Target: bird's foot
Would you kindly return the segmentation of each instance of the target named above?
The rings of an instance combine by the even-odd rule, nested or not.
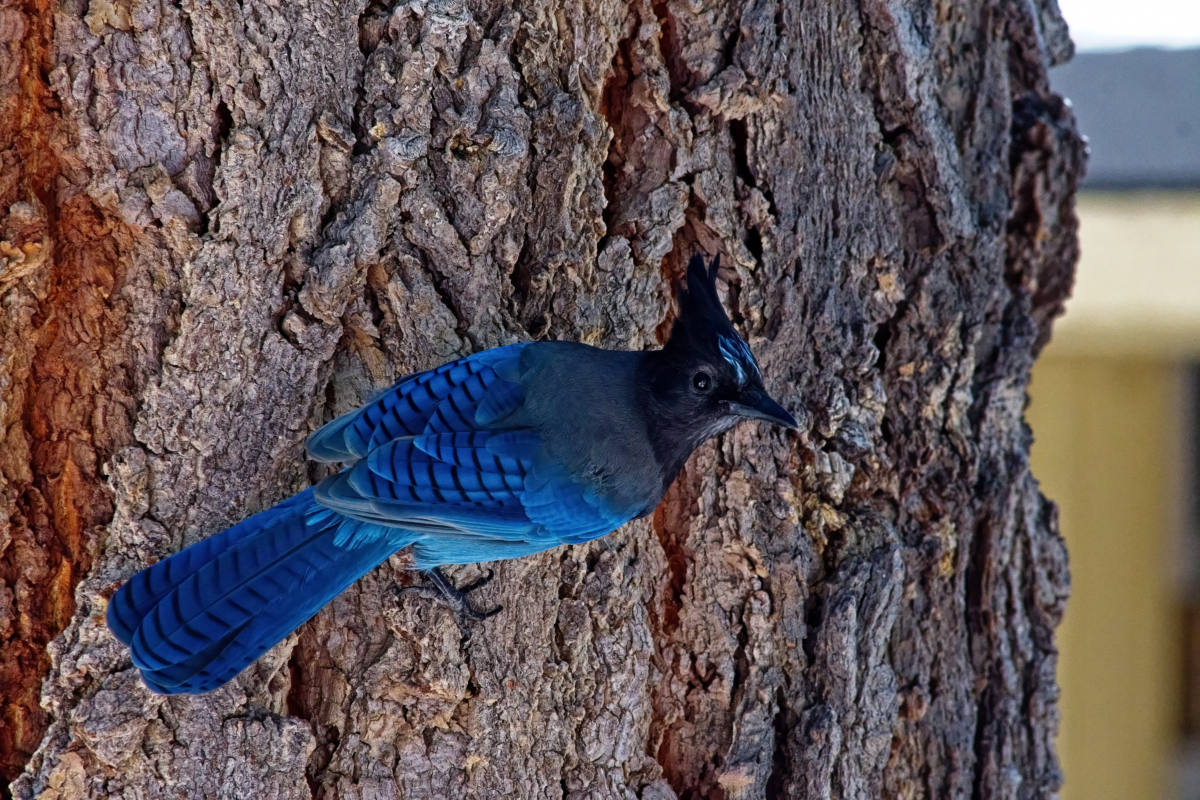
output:
[[[493,569],[489,569],[485,575],[462,587],[455,587],[446,575],[439,568],[435,568],[429,572],[431,581],[454,611],[460,616],[478,621],[494,616],[502,610],[502,606],[498,605],[486,610],[477,609],[470,602],[468,595],[489,583],[495,577]]]
[[[485,575],[462,587],[455,587],[448,577],[436,567],[428,571],[430,582],[437,591],[435,596],[430,587],[422,586],[407,587],[400,591],[414,591],[427,596],[431,595],[445,601],[455,614],[460,626],[466,631],[465,620],[478,621],[486,619],[500,612],[503,607],[499,605],[486,610],[477,608],[470,602],[468,595],[487,584],[494,578],[494,571],[489,569]]]

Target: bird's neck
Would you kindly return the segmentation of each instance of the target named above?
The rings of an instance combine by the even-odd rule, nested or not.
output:
[[[662,491],[666,490],[674,480],[693,451],[715,432],[696,429],[678,416],[662,389],[668,382],[667,372],[670,368],[661,350],[645,352],[643,361],[638,372],[638,401],[645,413],[648,436],[663,476]]]

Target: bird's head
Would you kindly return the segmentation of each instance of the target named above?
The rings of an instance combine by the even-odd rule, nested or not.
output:
[[[651,382],[651,390],[660,412],[670,415],[679,427],[694,432],[698,443],[744,419],[758,419],[791,428],[797,428],[795,418],[766,393],[758,365],[746,342],[735,331],[718,298],[715,283],[719,262],[719,255],[706,267],[702,255],[695,255],[689,262],[686,285],[679,298],[680,311],[658,360]]]

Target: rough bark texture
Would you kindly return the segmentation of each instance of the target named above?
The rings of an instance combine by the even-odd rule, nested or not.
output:
[[[0,705],[0,772],[18,798],[929,797],[1042,798],[1058,787],[1054,632],[1067,590],[1066,560],[1053,511],[1029,473],[1023,407],[1030,366],[1071,284],[1076,245],[1072,198],[1083,147],[1045,72],[1072,49],[1053,0],[787,2],[783,0],[566,0],[562,3],[81,0],[0,1],[0,420]],[[232,684],[208,696],[166,699],[147,693],[102,621],[107,596],[131,572],[319,478],[301,457],[305,434],[403,373],[518,338],[570,338],[619,348],[654,345],[669,315],[671,281],[694,249],[722,253],[731,314],[759,355],[771,391],[800,413],[798,436],[746,424],[698,451],[656,514],[597,542],[503,564],[484,599],[506,607],[464,639],[444,606],[390,588],[413,579],[394,563],[375,571]]]

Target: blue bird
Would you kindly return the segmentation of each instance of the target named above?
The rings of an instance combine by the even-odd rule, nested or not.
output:
[[[438,566],[514,558],[597,538],[654,509],[695,447],[747,417],[796,428],[795,419],[767,395],[753,354],[732,327],[716,294],[717,258],[707,268],[701,256],[692,257],[678,315],[664,349],[644,352],[611,351],[569,342],[519,343],[484,351],[405,378],[361,408],[328,423],[309,438],[306,449],[313,460],[347,463],[344,469],[296,495],[135,574],[113,596],[106,611],[109,629],[127,646],[148,688],[163,694],[207,692],[227,682],[359,578],[401,548],[411,547],[414,566],[427,572],[451,596],[456,593],[437,570]]]

